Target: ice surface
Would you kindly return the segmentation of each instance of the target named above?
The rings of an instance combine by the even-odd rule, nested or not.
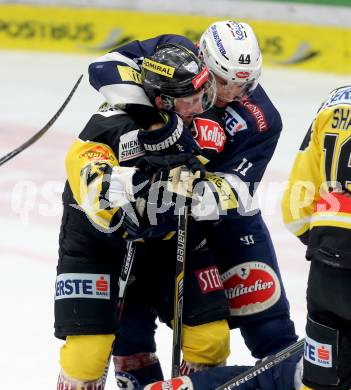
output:
[[[21,144],[43,126],[56,111],[81,73],[85,76],[76,94],[58,121],[41,140],[0,168],[0,249],[1,271],[0,294],[0,387],[20,389],[55,389],[57,376],[59,370],[58,353],[61,342],[53,337],[53,299],[59,228],[61,214],[60,197],[65,177],[64,158],[69,145],[103,99],[89,85],[87,77],[87,65],[95,57],[7,51],[0,51],[0,157]],[[332,88],[350,83],[347,77],[274,69],[264,69],[261,82],[282,114],[284,129],[275,154],[262,183],[262,207],[272,234],[291,306],[291,311],[298,332],[302,337],[306,312],[305,291],[308,265],[304,259],[304,248],[282,225],[279,209],[279,200],[282,184],[286,179],[295,154],[320,103]],[[171,350],[171,332],[161,323],[157,336],[158,351],[166,376],[170,374]],[[244,345],[238,332],[232,332],[232,354],[228,363],[253,363],[252,358]],[[110,373],[106,389],[114,389],[113,379]]]

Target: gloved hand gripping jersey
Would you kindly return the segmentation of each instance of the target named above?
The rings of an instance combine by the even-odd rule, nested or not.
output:
[[[142,172],[148,175],[153,175],[159,173],[162,171],[170,172],[169,171],[180,166],[185,166],[193,173],[199,172],[200,178],[204,178],[206,173],[205,168],[199,160],[194,155],[190,153],[170,154],[158,154],[154,153],[156,154],[147,155],[141,158],[138,162],[136,166]]]
[[[145,129],[140,129],[138,135],[139,142],[141,143],[146,152],[146,155],[160,156],[165,155],[172,155],[177,156],[180,154],[186,154],[189,158],[193,155],[197,155],[201,154],[201,149],[198,144],[194,139],[192,134],[188,127],[184,127],[182,119],[175,113],[170,113],[160,112],[160,118],[159,125],[163,126],[153,130]],[[182,163],[184,160],[184,156],[183,156],[181,161]],[[175,166],[173,162],[173,167]]]

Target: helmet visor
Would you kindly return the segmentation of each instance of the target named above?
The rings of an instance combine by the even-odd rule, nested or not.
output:
[[[211,108],[214,104],[216,99],[216,82],[213,74],[209,71],[209,77],[203,85],[200,90],[191,95],[183,97],[178,97],[176,98],[163,94],[160,95],[164,108],[170,110],[174,111],[182,117],[185,116],[194,116],[202,113],[206,111]]]

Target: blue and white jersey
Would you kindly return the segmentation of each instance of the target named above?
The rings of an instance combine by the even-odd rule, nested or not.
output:
[[[293,324],[289,318],[289,307],[279,274],[279,269],[270,237],[258,210],[251,210],[250,200],[267,167],[276,147],[282,128],[281,116],[260,84],[259,84],[251,95],[240,100],[229,103],[224,109],[212,108],[194,119],[192,129],[193,135],[207,160],[206,169],[209,173],[206,177],[207,183],[212,187],[219,211],[220,223],[211,225],[205,235],[209,248],[218,257],[222,273],[229,277],[225,279],[226,291],[230,294],[231,284],[244,268],[245,274],[251,264],[252,275],[259,284],[263,274],[270,278],[272,294],[257,306],[257,296],[246,293],[252,289],[251,278],[241,278],[240,282],[244,291],[239,297],[239,306],[251,303],[252,311],[246,311],[246,315],[232,315],[230,327],[240,327],[243,336],[253,355],[260,358],[281,349],[296,340]],[[158,45],[168,42],[181,44],[196,53],[196,46],[184,37],[173,35],[163,35],[149,40],[132,42],[98,59],[89,66],[90,81],[94,88],[101,92],[111,105],[136,104],[151,105],[142,88],[140,81],[140,65],[144,57],[152,55]],[[194,378],[194,388],[205,389],[203,380],[196,383]],[[236,295],[231,294],[230,305],[237,308]],[[205,388],[215,388],[219,385],[206,379],[211,385]],[[241,188],[245,187],[245,194],[250,197],[242,197]],[[289,385],[276,388],[293,388]],[[269,384],[264,388],[273,388]],[[264,271],[269,270],[270,276]],[[236,218],[233,224],[231,218]],[[270,343],[265,343],[268,338]]]
[[[202,114],[202,116],[211,118],[223,124],[226,140],[222,151],[210,161],[206,167],[210,171],[218,171],[230,174],[234,174],[242,181],[246,183],[250,188],[250,193],[252,194],[261,180],[267,166],[275,150],[282,128],[282,121],[279,113],[265,92],[261,85],[258,85],[252,95],[239,101],[234,101],[228,104],[224,111],[214,108]]]
[[[265,92],[259,84],[252,95],[239,101],[230,102],[225,110],[213,108],[201,115],[194,122],[194,136],[207,157],[210,161],[206,167],[210,172],[221,172],[237,176],[239,180],[248,183],[251,195],[257,187],[256,183],[260,182],[277,144],[282,128],[282,121],[279,113]],[[111,105],[136,104],[152,105],[142,88],[140,78],[141,70],[140,66],[144,57],[152,55],[157,47],[164,43],[173,43],[180,44],[197,53],[197,47],[189,40],[183,36],[167,34],[143,41],[134,41],[118,48],[94,61],[89,67],[90,84],[102,94]]]
[[[172,43],[179,44],[186,47],[197,54],[197,48],[191,41],[182,36],[171,34],[157,36],[158,37],[142,41],[133,41],[110,52],[96,59],[89,67],[89,80],[92,86],[104,96],[108,103],[112,105],[139,104],[152,106],[142,87],[140,78],[141,74],[141,70],[140,66],[144,58],[153,55],[157,47],[166,43]]]

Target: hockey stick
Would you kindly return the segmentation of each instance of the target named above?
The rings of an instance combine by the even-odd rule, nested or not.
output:
[[[43,136],[55,122],[61,114],[71,99],[82,79],[84,75],[81,75],[77,81],[69,94],[64,102],[53,117],[49,121],[46,125],[33,136],[20,146],[4,156],[0,160],[0,166],[20,153],[31,145]]]
[[[119,288],[117,305],[118,315],[118,324],[120,321],[124,304],[125,297],[125,293],[130,274],[134,259],[136,249],[134,241],[127,241],[127,251],[124,258],[122,266],[121,272],[118,283]]]
[[[174,316],[172,362],[172,371],[171,376],[176,378],[179,374],[181,353],[183,305],[184,285],[184,277],[186,253],[187,230],[188,218],[188,206],[185,206],[180,209],[178,217],[177,251],[176,262],[175,287],[174,302]]]
[[[247,382],[258,375],[273,367],[297,353],[302,351],[304,347],[304,343],[305,339],[302,339],[291,345],[274,355],[267,357],[250,369],[238,375],[234,378],[221,385],[214,390],[230,390],[243,384]]]

